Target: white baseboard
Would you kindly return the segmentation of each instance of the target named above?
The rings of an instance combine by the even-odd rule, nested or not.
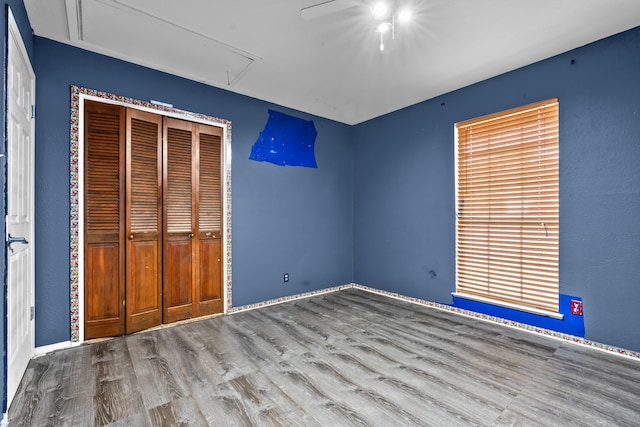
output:
[[[52,344],[44,346],[36,347],[34,350],[34,357],[38,357],[57,350],[69,348],[72,346],[71,340]]]
[[[471,317],[480,320],[499,324],[503,326],[513,328],[559,340],[575,345],[579,345],[621,356],[638,360],[640,359],[640,352],[625,349],[605,344],[592,341],[581,337],[570,335],[566,333],[552,330],[494,316],[459,308],[453,306],[412,297],[408,297],[400,294],[377,289],[355,283],[352,283],[354,288],[421,305],[467,317]]]

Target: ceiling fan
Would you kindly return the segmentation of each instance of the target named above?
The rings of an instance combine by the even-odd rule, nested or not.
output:
[[[401,23],[405,23],[411,20],[413,16],[410,5],[406,2],[400,2],[392,0],[330,0],[301,9],[300,13],[302,18],[306,20],[310,20],[345,10],[359,5],[368,4],[373,17],[376,21],[376,27],[375,31],[380,34],[380,41],[379,48],[382,53],[385,49],[385,34],[390,34],[390,39],[394,41],[396,30],[396,22]]]
[[[310,20],[341,11],[353,7],[360,5],[363,2],[359,0],[330,0],[301,9],[300,14],[303,19]]]

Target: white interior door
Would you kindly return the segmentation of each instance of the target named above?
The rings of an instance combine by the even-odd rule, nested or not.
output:
[[[11,403],[34,350],[33,308],[34,304],[34,245],[33,221],[34,205],[33,201],[34,185],[34,120],[32,116],[32,107],[35,102],[35,76],[13,15],[9,12],[7,88],[7,193],[7,207],[6,228],[8,297],[7,304],[7,406]]]

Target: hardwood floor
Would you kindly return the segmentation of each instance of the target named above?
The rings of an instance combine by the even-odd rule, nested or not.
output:
[[[72,426],[224,426],[228,425],[255,426],[374,426],[429,425],[433,426],[576,425],[640,425],[640,362],[541,336],[357,290],[351,289],[273,306],[142,333],[60,351],[32,360],[9,413],[9,426],[67,425]]]

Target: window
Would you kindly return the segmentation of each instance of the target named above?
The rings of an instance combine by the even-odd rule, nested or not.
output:
[[[516,306],[530,311],[558,312],[558,249],[559,239],[558,196],[558,99],[554,99],[455,124],[457,137],[457,194],[456,291],[459,296]]]

